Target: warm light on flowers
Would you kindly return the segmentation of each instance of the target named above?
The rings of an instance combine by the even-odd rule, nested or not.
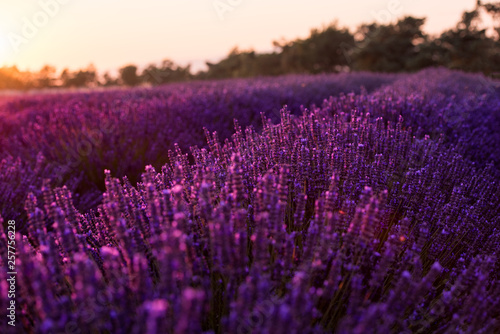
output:
[[[482,85],[479,77],[440,69],[410,75],[392,76],[362,74],[207,82],[167,86],[159,89],[38,97],[9,103],[3,111],[14,115],[2,127],[0,178],[3,220],[15,218],[20,224],[16,242],[18,246],[18,329],[30,333],[60,333],[76,327],[83,333],[325,333],[455,332],[494,333],[498,325],[499,304],[500,194],[498,169],[500,147],[496,136],[500,104],[500,96]],[[1,259],[7,259],[6,234],[0,234]],[[0,283],[0,302],[6,310],[7,284]],[[291,102],[276,115],[272,111],[284,101]],[[355,93],[340,93],[347,87]]]

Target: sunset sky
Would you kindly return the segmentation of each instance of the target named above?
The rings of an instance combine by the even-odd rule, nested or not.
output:
[[[428,18],[424,30],[435,34],[452,27],[459,21],[463,10],[473,10],[476,0],[310,0],[145,0],[138,1],[126,0],[0,0],[0,65],[16,65],[22,69],[38,70],[45,64],[55,65],[59,70],[65,67],[73,69],[81,68],[93,63],[99,71],[110,70],[132,62],[141,66],[168,58],[180,64],[192,63],[194,69],[200,69],[206,60],[217,60],[224,56],[235,46],[244,49],[252,48],[259,52],[272,50],[272,41],[307,36],[311,28],[320,27],[335,20],[342,26],[346,26],[353,30],[361,23],[395,21],[399,16],[410,15]]]

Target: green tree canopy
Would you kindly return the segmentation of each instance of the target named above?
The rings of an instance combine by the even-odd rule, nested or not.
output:
[[[362,40],[352,54],[353,60],[353,69],[384,72],[389,72],[412,71],[417,69],[419,63],[425,61],[418,58],[423,57],[420,53],[422,45],[426,42],[428,38],[422,31],[422,26],[425,22],[424,18],[405,17],[394,24],[384,25],[374,24],[360,26],[359,32],[362,36]]]

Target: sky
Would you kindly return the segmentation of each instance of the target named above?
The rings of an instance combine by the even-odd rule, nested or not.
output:
[[[152,63],[158,63],[167,58],[181,65],[192,64],[193,70],[203,69],[205,60],[215,61],[225,56],[236,46],[243,50],[251,49],[262,52],[271,51],[273,40],[306,38],[312,28],[319,28],[336,20],[341,27],[347,27],[353,31],[359,24],[375,22],[384,23],[393,22],[405,15],[428,18],[423,30],[434,35],[455,26],[464,10],[474,9],[476,0],[245,0],[34,0],[0,0],[0,66],[16,65],[23,70],[37,70],[47,63],[59,69],[69,68],[74,70],[87,67],[91,63],[100,71],[115,70],[130,63],[142,66]]]

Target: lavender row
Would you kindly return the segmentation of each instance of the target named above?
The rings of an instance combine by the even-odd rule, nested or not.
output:
[[[169,160],[165,153],[176,142],[185,150],[194,145],[204,146],[203,126],[218,133],[222,140],[231,136],[233,118],[237,118],[243,126],[253,125],[260,130],[260,113],[263,112],[275,122],[279,120],[279,110],[284,103],[297,113],[304,106],[315,104],[330,112],[358,110],[395,122],[401,114],[406,120],[405,126],[412,126],[417,137],[422,138],[428,133],[433,140],[444,134],[446,144],[459,145],[461,154],[482,166],[492,161],[498,169],[499,162],[500,95],[493,82],[481,76],[443,70],[428,70],[409,75],[351,74],[314,76],[291,76],[276,78],[198,82],[171,85],[155,89],[131,90],[56,95],[21,99],[8,103],[2,108],[0,128],[0,157],[5,160],[0,171],[3,176],[0,184],[12,194],[2,196],[0,202],[7,203],[0,213],[8,219],[15,218],[23,210],[11,198],[25,198],[29,187],[41,188],[41,180],[48,178],[53,186],[67,185],[73,193],[78,208],[85,210],[95,207],[103,199],[100,195],[104,189],[103,169],[109,169],[118,177],[128,176],[132,183],[138,182],[142,168],[149,163],[158,168]],[[8,169],[22,170],[20,179],[10,180]],[[38,160],[41,154],[45,162],[42,169]],[[24,167],[20,168],[12,163],[19,160]]]
[[[383,76],[366,73],[353,75],[288,76],[277,79],[273,78],[201,82],[170,85],[155,89],[124,90],[83,93],[70,93],[21,98],[0,107],[0,160],[6,159],[0,172],[4,177],[0,184],[14,194],[7,196],[0,195],[0,201],[11,208],[2,210],[1,214],[7,219],[11,219],[23,212],[21,204],[28,193],[23,189],[33,186],[41,189],[41,181],[34,182],[34,177],[38,180],[50,179],[53,186],[67,185],[74,193],[77,206],[84,210],[95,207],[102,199],[100,195],[104,189],[103,169],[108,169],[120,177],[127,175],[132,182],[137,182],[145,165],[150,164],[160,167],[168,160],[165,153],[177,141],[185,150],[194,145],[204,145],[203,127],[218,131],[221,136],[230,137],[232,130],[232,118],[238,118],[245,125],[260,125],[260,112],[264,112],[278,120],[282,104],[289,104],[298,110],[301,104],[320,103],[324,98],[341,92],[360,91],[361,85],[372,90],[395,79],[394,75]],[[24,179],[10,179],[8,169],[17,169]],[[41,154],[46,164],[37,173],[37,157]],[[19,158],[26,171],[12,163]],[[22,201],[10,201],[18,196]]]
[[[22,326],[26,332],[199,333],[320,333],[457,332],[494,333],[500,308],[499,214],[500,196],[498,172],[492,163],[481,167],[460,155],[461,148],[448,145],[445,138],[416,137],[401,115],[396,122],[347,108],[332,113],[331,104],[295,116],[283,108],[278,125],[262,114],[262,132],[235,122],[233,136],[221,142],[218,133],[205,129],[207,144],[205,148],[191,147],[192,160],[177,144],[167,153],[168,161],[159,172],[149,165],[136,185],[126,177],[116,178],[106,170],[104,200],[94,211],[78,212],[67,187],[53,189],[45,182],[38,197],[30,193],[24,205],[29,218],[25,236],[18,235],[20,296]],[[6,283],[0,282],[0,295],[6,297]]]
[[[343,111],[356,109],[362,112],[368,112],[377,117],[381,116],[395,123],[400,115],[404,117],[406,126],[414,127],[414,135],[421,138],[427,134],[436,139],[443,135],[445,141],[453,146],[458,146],[461,154],[482,167],[491,162],[500,169],[500,133],[500,82],[489,79],[481,75],[470,74],[442,69],[425,70],[399,79],[392,84],[382,87],[372,94],[365,94],[335,97],[331,98],[322,105],[333,113],[338,110]]]

